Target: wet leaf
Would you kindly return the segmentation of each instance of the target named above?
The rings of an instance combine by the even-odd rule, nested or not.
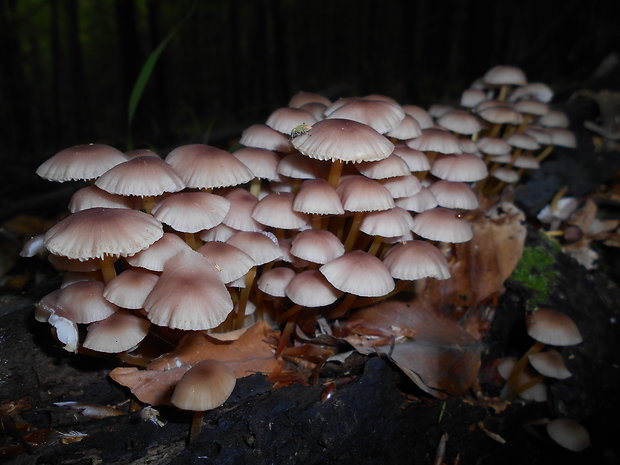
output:
[[[147,370],[140,370],[134,367],[122,367],[114,369],[110,374],[112,379],[122,385],[130,388],[131,392],[141,401],[153,405],[169,404],[171,394],[176,384],[193,365],[203,360],[210,359],[224,363],[233,370],[237,379],[256,373],[270,373],[277,367],[278,363],[274,355],[274,348],[264,340],[278,333],[273,330],[264,322],[260,322],[247,329],[238,339],[231,341],[222,341],[200,332],[193,332],[184,336],[175,350],[156,359],[149,365]]]
[[[387,355],[419,387],[426,392],[438,398],[444,398],[448,395],[458,395],[470,388],[476,380],[480,364],[481,344],[457,323],[430,307],[417,301],[407,302],[387,301],[372,307],[368,307],[353,314],[345,323],[351,335],[344,338],[353,345],[359,352],[367,354],[376,352]],[[414,330],[416,337],[412,338],[402,334],[411,334]],[[377,340],[382,341],[381,345],[376,344]]]

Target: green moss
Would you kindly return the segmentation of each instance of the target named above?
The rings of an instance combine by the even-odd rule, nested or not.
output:
[[[523,255],[511,277],[513,281],[518,282],[531,291],[531,296],[527,304],[527,310],[532,310],[541,305],[549,303],[549,297],[556,284],[559,274],[554,267],[555,261],[552,250],[544,245],[540,246],[528,247],[524,249]]]

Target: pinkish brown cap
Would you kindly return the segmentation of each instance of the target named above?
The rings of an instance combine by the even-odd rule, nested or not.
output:
[[[166,158],[166,162],[172,166],[189,188],[206,189],[234,186],[246,183],[253,179],[253,174],[245,165],[228,152],[215,147],[202,144],[191,144],[178,147],[171,151]]]
[[[394,282],[389,271],[381,261],[374,256],[362,251],[358,250],[346,254],[320,267],[320,271],[335,288],[348,293],[360,296],[369,297],[379,297],[387,294],[393,290],[395,286]]]
[[[413,225],[413,220],[409,212],[399,207],[395,207],[389,210],[366,213],[359,226],[359,230],[371,236],[394,237],[403,235],[410,231]]]
[[[409,175],[411,172],[406,162],[401,158],[395,155],[391,155],[382,160],[374,162],[362,162],[355,165],[360,174],[373,179],[383,179],[401,176]]]
[[[294,195],[291,193],[275,193],[268,195],[259,201],[253,210],[252,217],[260,223],[270,227],[289,230],[290,229],[296,230],[308,225],[308,215],[293,210]]]
[[[395,201],[396,206],[400,207],[406,210],[416,212],[420,212],[432,209],[438,206],[437,200],[431,191],[426,187],[422,187],[419,192],[411,196],[397,199]]]
[[[232,155],[236,157],[240,161],[247,166],[256,178],[266,179],[272,181],[279,181],[280,177],[277,171],[277,168],[280,158],[277,153],[269,150],[251,147],[246,147],[235,151]]]
[[[474,236],[471,228],[467,222],[459,217],[456,212],[444,208],[438,207],[418,214],[413,218],[413,224],[412,231],[416,234],[424,238],[436,241],[451,243],[456,243],[467,242]]]
[[[482,125],[479,119],[471,113],[467,111],[458,109],[454,109],[446,113],[437,120],[437,123],[441,126],[453,132],[465,135],[469,135],[477,133],[482,129]]]
[[[222,282],[228,283],[244,276],[255,264],[251,257],[236,247],[224,242],[207,242],[196,251],[201,254],[214,266],[218,273]]]
[[[285,291],[287,297],[294,303],[306,307],[320,307],[330,305],[344,294],[332,286],[327,280],[323,274],[316,270],[307,270],[295,275],[288,284]]]
[[[102,144],[89,144],[85,145],[79,145],[67,148],[57,153],[38,167],[36,173],[41,177],[51,181],[62,182],[74,180],[88,180],[97,178],[116,165],[127,161],[127,157],[120,151],[110,146]]]
[[[270,150],[282,153],[290,153],[292,149],[290,141],[288,137],[264,124],[254,124],[244,130],[239,141],[242,145]]]
[[[343,244],[334,234],[326,230],[320,230],[308,229],[297,234],[292,242],[290,253],[294,256],[310,262],[324,264],[337,258],[343,255],[345,251]]]
[[[212,360],[203,360],[195,365],[186,372],[176,386],[172,395],[171,400],[172,404],[178,408],[183,410],[200,411],[210,410],[220,406],[226,401],[231,394],[236,384],[236,378],[234,372],[223,363]]]
[[[392,197],[396,199],[399,198],[409,197],[418,193],[419,193],[422,188],[421,184],[417,177],[412,175],[405,175],[407,176],[402,176],[381,180],[382,185],[389,191]]]
[[[581,343],[583,340],[578,328],[572,319],[568,316],[562,313],[546,308],[539,308],[531,314],[526,321],[528,335],[534,339],[545,344],[560,346],[569,346]]]
[[[64,256],[73,259],[83,260],[93,258],[102,258],[107,255],[112,256],[129,256],[145,249],[163,236],[163,229],[161,223],[150,215],[134,210],[110,208],[92,208],[74,213],[57,224],[48,231],[45,236],[45,245],[51,253]]]
[[[429,186],[429,188],[437,200],[439,206],[453,209],[472,210],[477,208],[479,204],[478,199],[475,193],[468,184],[461,182],[454,182],[441,180],[435,182]]]
[[[177,192],[185,189],[185,184],[171,166],[159,158],[148,156],[135,158],[115,166],[102,175],[94,184],[108,193],[128,196],[153,197],[161,195],[167,192]]]
[[[457,137],[444,129],[428,128],[423,130],[421,135],[416,138],[407,140],[406,143],[408,147],[425,152],[429,151],[447,154],[458,153],[460,150]]]
[[[511,102],[515,102],[522,99],[534,99],[544,103],[548,103],[553,99],[554,93],[552,89],[544,83],[538,82],[531,83],[515,88],[509,96],[508,100]]]
[[[446,259],[439,249],[428,242],[422,241],[407,241],[391,248],[386,254],[383,260],[384,263],[391,273],[394,278],[404,280],[415,280],[430,277],[442,280],[450,278],[450,273],[448,264]]]
[[[179,253],[191,250],[185,241],[178,236],[172,233],[164,233],[161,239],[155,242],[148,248],[132,256],[125,258],[131,266],[143,268],[153,271],[159,272],[163,271],[165,263],[171,258]]]
[[[378,211],[390,209],[394,207],[394,201],[389,191],[380,183],[376,181],[360,175],[342,176],[337,192],[341,199],[345,211],[356,212]]]
[[[566,379],[573,375],[567,368],[561,354],[552,348],[551,350],[536,353],[528,355],[529,362],[536,370],[538,372],[544,376],[559,379]]]
[[[103,296],[104,284],[98,281],[81,281],[72,284],[61,289],[57,295],[56,305],[59,309],[57,313],[66,318],[76,323],[90,323],[107,318],[118,311],[118,307],[105,299]]]
[[[491,155],[492,156],[500,155],[504,155],[510,152],[511,150],[510,144],[502,138],[483,137],[476,142],[478,148],[482,153]]]
[[[415,172],[426,171],[430,170],[430,165],[427,156],[423,152],[409,147],[405,145],[400,144],[395,146],[393,154],[403,159],[407,163],[408,167],[411,172]]]
[[[406,114],[411,116],[417,121],[419,125],[422,130],[432,127],[434,125],[434,121],[427,111],[421,107],[416,105],[404,105],[403,108]]]
[[[220,279],[215,268],[200,254],[193,251],[178,254],[167,261],[163,271],[156,285],[148,296],[144,304],[144,308],[150,321],[156,325],[187,330],[205,330],[213,328],[222,323],[233,308],[232,300],[228,291]]]
[[[285,290],[290,281],[295,277],[295,271],[290,268],[284,267],[275,267],[261,274],[261,275],[257,282],[257,285],[260,290],[266,294],[276,297],[286,297]]]
[[[71,197],[68,208],[70,212],[74,213],[79,211],[97,207],[114,208],[137,209],[140,207],[135,197],[127,197],[109,193],[94,186],[87,186],[75,192]]]
[[[229,238],[226,242],[240,249],[253,259],[257,266],[259,266],[277,259],[281,257],[281,252],[276,239],[271,237],[267,233],[239,231]]]
[[[590,439],[588,431],[579,423],[572,419],[561,417],[563,418],[557,418],[549,422],[546,426],[547,433],[559,445],[573,452],[578,452],[583,450],[590,446]]]
[[[519,68],[515,66],[503,65],[497,65],[488,70],[484,75],[482,79],[488,85],[492,85],[496,86],[503,85],[507,85],[522,86],[527,84],[527,79],[525,73]]]
[[[292,143],[299,152],[308,157],[320,160],[338,160],[346,162],[378,161],[390,155],[394,148],[393,144],[386,138],[369,126],[355,121],[335,118],[319,121],[309,130],[303,134],[293,139]]]
[[[230,209],[222,221],[224,225],[235,230],[244,231],[252,231],[257,232],[264,229],[264,225],[258,222],[252,217],[252,213],[259,200],[247,190],[240,188],[234,188],[229,191],[225,197],[231,204]],[[222,240],[220,239],[208,239],[211,240]]]
[[[293,210],[299,212],[309,214],[332,215],[339,215],[344,214],[342,203],[335,189],[325,180],[320,178],[316,179],[304,180],[295,196],[293,204]]]
[[[515,132],[509,136],[506,140],[511,146],[525,150],[536,150],[540,149],[540,146],[536,139],[529,135],[524,132]]]
[[[540,117],[537,122],[540,126],[551,128],[562,128],[567,129],[570,125],[570,121],[567,115],[563,111],[559,110],[550,110],[547,114]]]
[[[298,108],[309,103],[320,103],[326,106],[331,105],[331,101],[327,98],[322,95],[316,93],[301,91],[293,95],[288,104],[289,107]]]
[[[436,159],[431,168],[431,173],[437,177],[448,181],[459,182],[474,182],[484,179],[488,174],[487,168],[484,161],[474,155],[468,154],[461,154],[459,155],[448,155]]]
[[[130,309],[141,309],[148,295],[154,287],[159,277],[157,274],[145,270],[129,269],[122,272],[108,283],[105,287],[103,293],[104,298],[110,302],[123,308]]]
[[[417,137],[421,134],[422,130],[420,126],[416,120],[411,116],[406,114],[401,122],[397,127],[390,131],[385,134],[386,136],[400,140],[405,140]]]
[[[88,327],[88,332],[82,347],[104,353],[118,353],[126,351],[134,347],[142,341],[148,333],[151,323],[145,319],[125,310],[120,310],[104,320],[92,323]]]
[[[329,167],[326,163],[304,156],[296,152],[285,156],[285,157],[280,160],[277,167],[277,172],[281,175],[296,179],[311,179],[327,177]]]
[[[290,136],[293,129],[301,125],[310,126],[318,120],[310,113],[300,108],[295,108],[283,107],[285,108],[280,108],[271,113],[266,122],[266,125],[275,130],[288,136]]]
[[[174,194],[168,197],[153,208],[153,216],[163,223],[168,225],[177,231],[191,233],[195,233],[199,231],[212,228],[220,224],[230,210],[230,202],[224,197],[206,192],[184,192]]]

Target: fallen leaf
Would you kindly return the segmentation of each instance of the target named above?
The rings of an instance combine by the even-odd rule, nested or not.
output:
[[[231,341],[222,341],[200,332],[192,332],[183,337],[175,350],[159,357],[149,364],[145,371],[134,367],[119,367],[111,371],[110,377],[119,384],[130,388],[131,392],[141,401],[153,405],[161,405],[170,404],[170,396],[178,381],[193,365],[203,360],[210,359],[224,363],[233,370],[237,379],[256,373],[270,373],[278,366],[273,347],[264,340],[278,334],[262,321],[249,328],[238,339]]]
[[[482,347],[479,341],[466,332],[458,323],[446,317],[438,311],[418,301],[409,302],[387,301],[355,312],[344,324],[348,327],[352,337],[344,337],[360,352],[366,354],[377,352],[388,356],[419,387],[426,392],[438,398],[461,394],[472,386],[476,380],[481,361],[480,354]],[[368,331],[386,335],[393,334],[392,342],[378,346],[360,344],[359,336]],[[401,335],[403,328],[415,332],[416,336],[412,339]],[[400,329],[394,332],[395,327]]]

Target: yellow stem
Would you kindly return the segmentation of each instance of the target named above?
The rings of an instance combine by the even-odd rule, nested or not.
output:
[[[101,259],[101,271],[104,283],[104,284],[108,284],[110,281],[116,277],[116,271],[114,265],[114,260],[110,255],[105,255],[103,259]]]
[[[340,177],[344,166],[344,162],[340,160],[334,160],[331,164],[328,181],[332,187],[337,188],[339,183]]]
[[[254,279],[256,275],[256,267],[252,267],[248,272],[245,277],[245,287],[241,290],[239,302],[237,308],[237,312],[236,329],[242,328],[245,317],[245,310],[250,294],[252,288],[254,283]]]
[[[356,240],[359,232],[359,227],[364,216],[363,212],[355,212],[346,240],[344,244],[345,252],[349,252],[351,251]]]

